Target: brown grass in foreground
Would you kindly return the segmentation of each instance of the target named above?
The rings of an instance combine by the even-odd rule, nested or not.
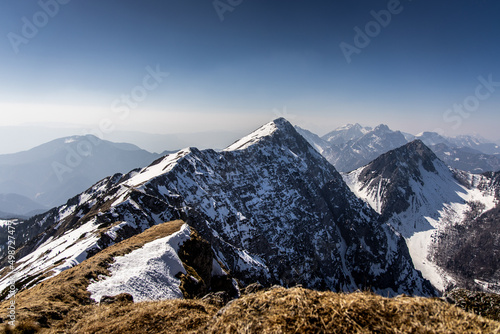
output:
[[[208,327],[206,333],[500,333],[500,323],[465,312],[438,299],[401,297],[397,298],[385,298],[369,293],[340,294],[329,292],[320,292],[297,288],[290,289],[278,288],[266,292],[249,295],[235,301],[221,311]]]
[[[50,279],[41,283],[30,289],[19,292],[16,296],[16,320],[36,321],[45,327],[53,322],[61,320],[73,309],[91,303],[90,295],[86,290],[91,279],[98,279],[99,275],[108,275],[108,265],[113,262],[114,257],[125,255],[147,243],[179,231],[184,222],[179,220],[154,226],[142,233],[107,248],[73,268],[69,269]],[[8,313],[9,300],[0,303],[0,317],[4,318]]]
[[[196,333],[206,325],[217,311],[215,307],[197,300],[168,300],[157,302],[146,302],[126,304],[98,305],[87,306],[70,312],[67,318],[52,328],[41,332],[43,333],[98,333],[102,334],[115,333]]]
[[[121,333],[500,333],[500,323],[466,312],[439,299],[406,297],[386,298],[366,292],[348,294],[314,291],[301,288],[277,288],[244,296],[232,302],[220,310],[199,300],[170,300],[158,302],[129,303],[106,305],[87,305],[69,312],[66,318],[51,329],[42,329],[41,333],[98,333],[102,334]]]

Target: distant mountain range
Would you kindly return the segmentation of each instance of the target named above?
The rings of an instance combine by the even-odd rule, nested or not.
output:
[[[75,136],[58,139],[39,146],[27,151],[12,154],[0,155],[0,210],[4,218],[28,216],[38,212],[42,212],[52,207],[65,203],[67,199],[83,191],[102,178],[118,172],[125,172],[138,167],[144,166],[162,155],[148,152],[132,144],[116,143],[103,140],[91,135],[85,136]]]
[[[332,131],[321,137],[307,130],[296,127],[297,131],[307,139],[312,146],[316,148],[319,152],[341,172],[348,172],[365,165],[380,155],[405,144],[415,139],[420,139],[442,160],[451,167],[475,173],[482,173],[488,171],[500,171],[500,146],[489,142],[479,137],[470,136],[444,137],[434,132],[426,132],[416,135],[394,131],[382,124],[374,128],[362,126],[356,123],[343,126]]]

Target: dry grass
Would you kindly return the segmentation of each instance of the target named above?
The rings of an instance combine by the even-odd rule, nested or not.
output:
[[[35,320],[45,327],[55,321],[62,320],[70,310],[91,303],[90,296],[86,289],[91,279],[97,279],[99,275],[109,275],[107,268],[109,264],[113,262],[114,257],[125,255],[149,242],[172,234],[179,231],[184,222],[179,220],[158,225],[151,228],[142,233],[107,248],[73,268],[69,269],[54,277],[37,285],[30,289],[19,292],[16,296],[16,316],[18,320]],[[9,301],[5,301],[0,304],[0,316],[7,313]]]
[[[500,333],[500,323],[480,317],[462,310],[436,299],[404,297],[389,299],[369,293],[338,294],[330,292],[320,292],[297,288],[290,289],[278,288],[266,292],[248,295],[229,304],[209,326],[206,333]]]
[[[166,300],[158,302],[146,302],[127,304],[98,305],[87,306],[82,309],[77,309],[70,313],[65,321],[52,328],[45,333],[98,333],[102,334],[119,333],[196,333],[203,329],[217,311],[215,307],[197,300]]]

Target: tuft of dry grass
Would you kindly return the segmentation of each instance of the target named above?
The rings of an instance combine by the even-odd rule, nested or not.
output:
[[[43,327],[48,327],[52,322],[62,320],[72,309],[91,304],[90,295],[87,288],[91,279],[97,279],[101,275],[109,275],[107,268],[113,262],[115,257],[127,254],[147,243],[179,231],[184,222],[179,220],[153,226],[144,232],[107,248],[76,266],[27,290],[23,290],[16,295],[16,318],[21,321],[26,320],[36,321]],[[7,314],[7,309],[9,305],[9,300],[0,303],[0,314]]]
[[[367,292],[361,292],[349,294],[340,294],[329,292],[321,292],[297,288],[289,289],[278,288],[268,291],[248,295],[229,304],[219,312],[206,329],[206,333],[500,333],[500,323],[467,312],[436,299],[412,297],[386,298]]]

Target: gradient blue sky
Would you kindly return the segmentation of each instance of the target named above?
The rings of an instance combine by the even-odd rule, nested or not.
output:
[[[495,0],[444,1],[400,0],[399,14],[393,14],[389,23],[348,63],[339,46],[342,42],[354,45],[355,27],[361,28],[374,19],[369,12],[386,10],[392,1],[321,0],[305,1],[245,0],[225,13],[222,22],[211,1],[191,0],[106,0],[64,0],[57,11],[26,44],[20,44],[16,54],[10,40],[14,33],[21,37],[24,20],[44,19],[39,1],[4,0],[0,5],[0,69],[0,126],[31,124],[55,127],[72,127],[97,128],[101,119],[111,120],[115,130],[160,133],[215,131],[247,132],[282,114],[294,123],[322,135],[340,125],[357,122],[366,125],[387,124],[392,128],[414,133],[439,129],[445,134],[477,133],[494,140],[500,139],[499,127],[500,84],[466,116],[451,111],[444,120],[445,111],[475,95],[479,76],[500,83],[500,3]],[[142,84],[148,66],[170,74],[125,117],[112,111],[113,102]]]

